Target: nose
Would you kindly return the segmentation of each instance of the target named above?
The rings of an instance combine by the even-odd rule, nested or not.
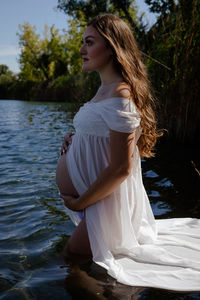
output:
[[[80,54],[82,55],[86,54],[86,52],[85,45],[81,45],[83,46],[80,48]]]

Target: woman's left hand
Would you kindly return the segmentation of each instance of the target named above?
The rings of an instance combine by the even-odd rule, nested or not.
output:
[[[60,193],[60,197],[64,200],[64,205],[68,208],[75,211],[79,211],[81,209],[78,209],[78,202],[79,198],[66,195]]]

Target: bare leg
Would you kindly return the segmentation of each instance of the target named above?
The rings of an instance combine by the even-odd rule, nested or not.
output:
[[[68,241],[68,249],[71,253],[81,255],[85,255],[92,256],[92,253],[89,240],[88,234],[87,230],[85,216],[76,228],[71,236]]]

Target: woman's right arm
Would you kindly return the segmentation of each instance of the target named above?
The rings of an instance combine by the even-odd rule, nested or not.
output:
[[[63,198],[65,205],[70,209],[75,211],[79,211],[84,209],[93,204],[105,198],[111,194],[130,174],[132,170],[133,159],[134,155],[135,147],[136,136],[135,131],[131,133],[126,133],[110,130],[110,162],[108,166],[98,177],[92,184],[87,191],[77,198],[66,195],[61,194],[61,198]]]
[[[62,145],[60,152],[61,156],[64,152],[65,154],[67,150],[69,145],[71,144],[72,138],[72,137],[75,133],[76,132],[71,132],[69,133],[64,137]]]

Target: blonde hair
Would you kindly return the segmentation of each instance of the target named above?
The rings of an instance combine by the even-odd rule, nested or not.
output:
[[[107,14],[101,14],[93,18],[87,25],[88,26],[92,25],[105,40],[108,46],[112,49],[115,66],[118,71],[130,88],[131,99],[135,104],[139,113],[140,112],[142,132],[137,144],[140,152],[141,157],[150,157],[155,155],[152,151],[158,137],[162,135],[162,133],[158,133],[156,129],[156,121],[154,112],[152,108],[154,101],[150,89],[150,85],[147,74],[146,68],[141,59],[141,55],[131,30],[127,24],[122,19],[115,15],[105,13]]]

